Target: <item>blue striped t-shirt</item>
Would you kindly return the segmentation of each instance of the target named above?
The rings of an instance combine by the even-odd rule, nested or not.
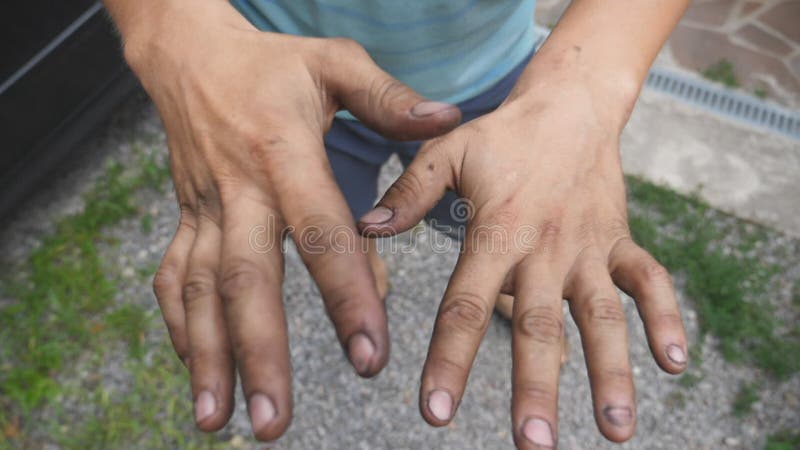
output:
[[[229,0],[245,17],[259,29],[297,35],[324,37],[349,37],[362,44],[379,66],[429,99],[454,103],[469,99],[488,89],[507,74],[532,51],[534,43],[533,16],[536,0]]]

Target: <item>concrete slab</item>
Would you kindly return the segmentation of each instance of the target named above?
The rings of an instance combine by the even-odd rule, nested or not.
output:
[[[639,100],[628,125],[623,132],[621,147],[624,171],[664,185],[686,194],[695,193],[712,205],[740,217],[763,223],[794,236],[800,236],[800,215],[797,210],[800,206],[800,142],[751,128],[699,110],[665,95],[645,90]]]

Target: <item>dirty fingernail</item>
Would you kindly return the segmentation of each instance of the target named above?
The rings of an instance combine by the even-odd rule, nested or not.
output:
[[[216,410],[216,401],[213,395],[208,391],[202,391],[197,397],[195,401],[195,414],[196,422],[199,423],[208,417],[212,416]]]
[[[374,345],[370,338],[363,333],[357,333],[350,338],[348,342],[348,352],[351,362],[358,373],[365,373],[369,368],[370,362],[374,355],[376,350]]]
[[[438,102],[427,101],[416,104],[411,110],[412,115],[419,117],[425,117],[450,109],[454,108],[454,106],[450,104]]]
[[[667,355],[670,360],[678,365],[682,365],[686,363],[686,356],[684,351],[677,345],[672,344],[667,347]]]
[[[604,415],[609,422],[616,426],[625,426],[630,424],[633,420],[633,414],[631,408],[621,407],[606,407],[603,411]]]
[[[258,431],[271,422],[276,417],[276,410],[271,400],[263,394],[258,393],[251,396],[248,407],[253,430]]]
[[[522,431],[526,439],[537,445],[547,447],[554,447],[554,442],[553,435],[549,424],[545,420],[535,418],[533,419],[529,419],[524,425]]]
[[[385,207],[379,206],[371,210],[361,217],[360,222],[368,224],[381,224],[389,221],[394,215],[393,211]]]
[[[446,421],[450,420],[452,413],[453,400],[447,392],[440,390],[434,390],[429,394],[428,401],[428,407],[431,413],[440,421]]]

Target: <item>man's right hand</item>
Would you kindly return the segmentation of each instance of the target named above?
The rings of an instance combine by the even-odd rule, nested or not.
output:
[[[280,241],[283,229],[291,226],[301,257],[318,285],[340,341],[358,374],[372,377],[387,363],[389,347],[385,313],[364,252],[340,252],[330,247],[344,239],[357,244],[359,238],[346,203],[335,182],[323,147],[323,137],[337,110],[345,108],[374,130],[390,138],[422,140],[445,133],[460,123],[460,111],[452,105],[428,102],[377,67],[363,48],[351,40],[307,38],[258,31],[224,0],[105,0],[125,40],[125,57],[158,107],[167,134],[172,174],[180,207],[180,225],[155,277],[154,288],[175,349],[190,371],[197,425],[208,432],[223,427],[232,414],[236,367],[240,374],[254,433],[261,440],[274,440],[286,430],[291,418],[290,366],[286,326],[281,299],[283,264]],[[254,248],[252,238],[275,244],[266,249]]]

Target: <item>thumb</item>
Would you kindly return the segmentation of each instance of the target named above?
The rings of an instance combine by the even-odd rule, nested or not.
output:
[[[365,125],[388,138],[398,140],[426,140],[446,133],[460,124],[461,112],[456,106],[444,103],[429,101],[404,84],[394,78],[377,66],[364,49],[354,41],[341,39],[338,43],[344,50],[339,56],[346,56],[346,65],[340,61],[329,65],[326,70],[327,84],[338,101]]]
[[[425,144],[405,171],[390,187],[374,208],[362,216],[357,225],[362,235],[370,237],[386,237],[401,233],[413,227],[421,221],[427,212],[431,210],[444,195],[447,189],[454,189],[455,183],[453,165],[446,149],[453,146],[453,139],[459,139],[455,134],[447,137],[430,141]]]

